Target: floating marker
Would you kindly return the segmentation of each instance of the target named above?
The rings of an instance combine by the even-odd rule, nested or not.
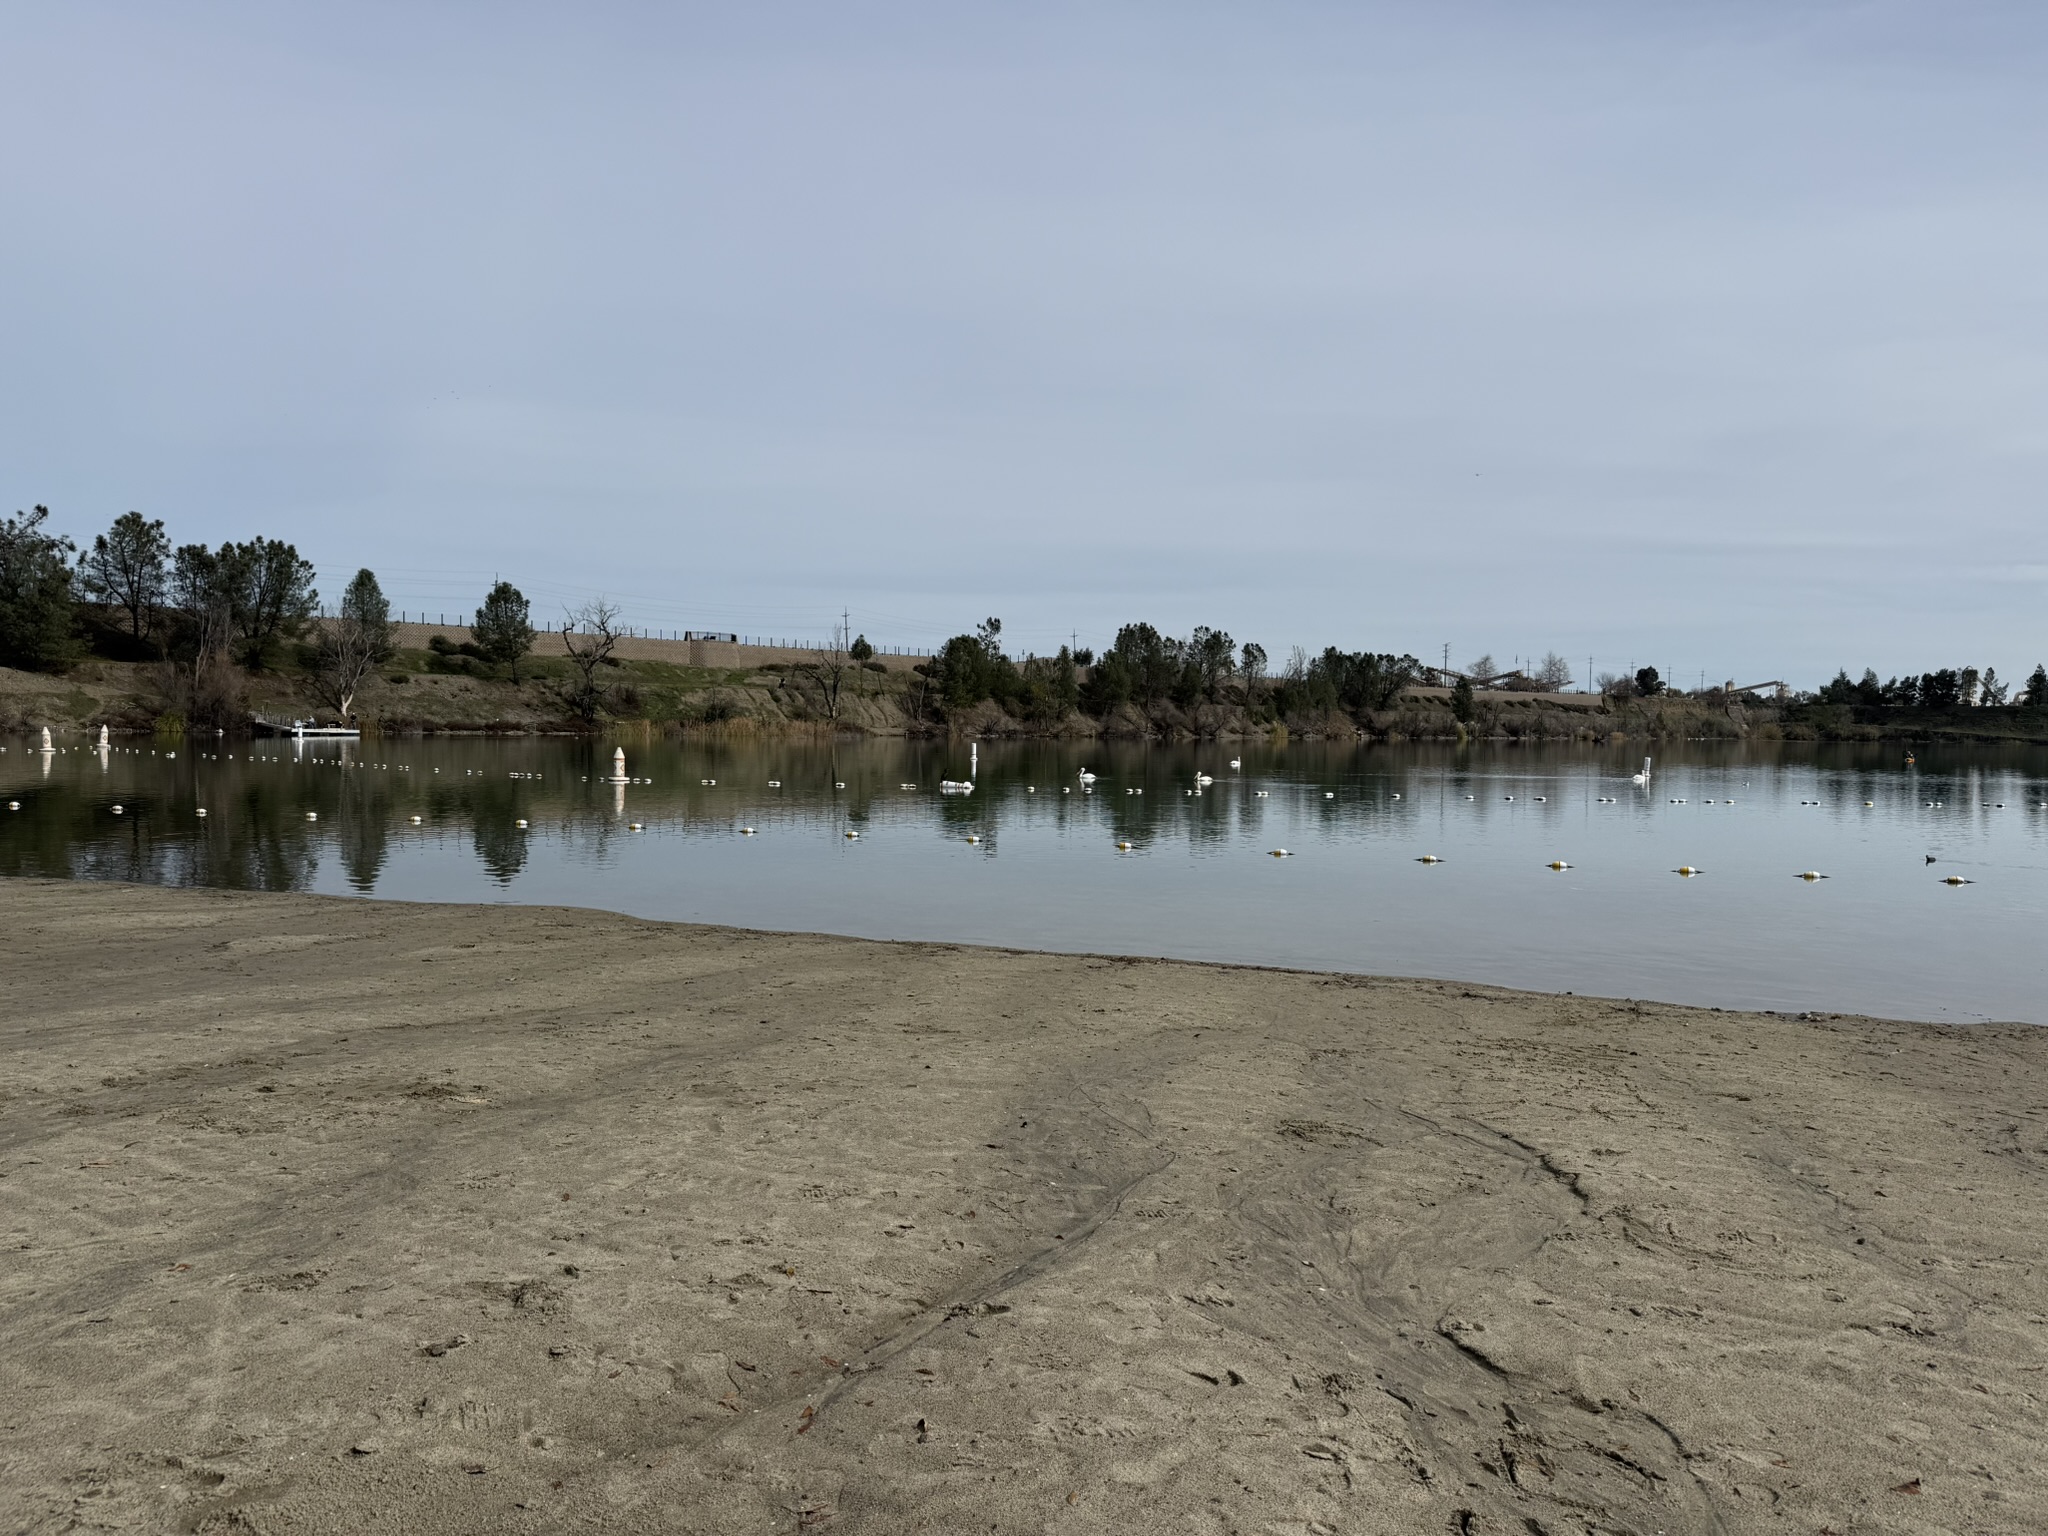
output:
[[[1561,860],[1553,860],[1546,867],[1554,871],[1560,871],[1567,870],[1572,867],[1568,862]]]
[[[775,788],[782,788],[781,781],[777,780],[767,780],[768,787]]]
[[[418,815],[414,815],[409,818],[410,825],[421,825],[423,818]]]
[[[1974,883],[1969,879],[1956,875],[1951,875],[1943,879],[1942,883],[1949,886],[1959,886]]]
[[[200,807],[202,808],[197,808],[195,814],[199,817],[204,818],[208,813],[206,808]]]
[[[514,826],[519,829],[525,829],[529,826],[526,819],[517,819]]]
[[[309,821],[316,821],[318,818],[318,813],[314,811],[309,811],[305,813],[305,819]]]
[[[846,784],[842,781],[835,781],[834,788],[838,790],[842,790],[846,788]]]
[[[860,835],[858,831],[849,829],[844,834],[845,838],[849,840],[854,840],[858,839]]]
[[[1335,797],[1334,792],[1325,792],[1323,797],[1327,800],[1333,800]]]
[[[1434,865],[1443,862],[1439,857],[1432,854],[1426,854],[1419,857],[1416,861],[1428,865]]]
[[[632,822],[628,824],[628,829],[636,832],[644,829],[643,824],[639,822]]]
[[[1134,849],[1135,844],[1127,840],[1119,840],[1115,846],[1121,851],[1130,851]]]
[[[124,814],[124,806],[117,804],[111,807],[112,814],[119,815]]]
[[[1402,797],[1400,793],[1395,793],[1390,797],[1398,802]]]
[[[739,830],[740,835],[745,836],[751,836],[756,835],[756,829],[751,826],[742,826]]]
[[[982,840],[980,836],[975,834],[968,834],[964,840],[970,844],[979,844]]]
[[[1695,876],[1701,873],[1699,869],[1692,866],[1688,865],[1678,867],[1674,872],[1688,878]]]
[[[1533,797],[1534,801],[1538,803],[1546,803],[1547,797],[1539,795]]]
[[[1812,882],[1827,878],[1828,876],[1816,871],[1806,871],[1797,876],[1804,881]]]

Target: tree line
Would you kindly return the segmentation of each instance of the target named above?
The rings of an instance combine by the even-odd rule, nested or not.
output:
[[[1296,713],[1365,712],[1385,709],[1429,670],[1413,655],[1344,651],[1333,646],[1312,657],[1298,646],[1276,674],[1263,647],[1250,641],[1239,645],[1227,631],[1200,625],[1186,638],[1165,634],[1149,623],[1124,624],[1099,656],[1091,649],[1062,646],[1051,656],[1010,657],[1001,645],[1001,619],[990,617],[973,632],[953,636],[930,661],[913,669],[924,685],[913,697],[913,713],[958,714],[990,701],[1024,723],[1053,723],[1078,710],[1100,718],[1128,705],[1147,711],[1169,705],[1189,713],[1210,705],[1236,707],[1257,720],[1276,720]]]
[[[2034,711],[2048,711],[2048,666],[2037,664],[2015,698],[1994,667],[1945,668],[1916,675],[1902,675],[1881,682],[1875,669],[1868,669],[1855,681],[1844,668],[1813,697],[1820,704],[1875,709],[1935,711],[1969,707],[2000,707],[2014,704]]]
[[[243,678],[296,660],[318,698],[346,718],[363,681],[395,650],[390,606],[373,571],[361,568],[342,590],[331,614],[322,614],[314,567],[287,541],[258,536],[239,543],[174,545],[164,523],[128,511],[84,548],[49,529],[49,508],[42,506],[0,520],[0,664],[31,670],[58,671],[113,632],[131,659],[155,659],[174,710],[196,725],[239,724]],[[467,653],[510,669],[514,678],[535,637],[526,598],[502,580],[491,589],[475,616]]]

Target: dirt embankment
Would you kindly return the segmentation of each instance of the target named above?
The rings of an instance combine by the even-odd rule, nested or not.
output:
[[[1740,1015],[1463,986],[721,931],[561,910],[435,907],[78,884],[0,882],[9,979],[1,1104],[0,1527],[231,1533],[902,1531],[1084,1532],[2034,1532],[2048,1527],[2039,1463],[2048,1300],[2048,1032]]]

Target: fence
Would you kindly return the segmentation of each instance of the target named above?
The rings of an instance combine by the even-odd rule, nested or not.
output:
[[[622,626],[614,632],[622,639],[687,643],[719,643],[753,648],[791,651],[826,652],[836,649],[832,643],[788,638],[770,638],[729,633]],[[402,611],[394,617],[394,622],[409,628],[460,630],[467,639],[468,623],[460,614],[452,623],[445,613],[431,616],[423,612]],[[874,645],[876,655],[929,658],[937,653],[930,650],[911,647]],[[560,632],[558,627],[538,626],[537,635]],[[589,628],[579,627],[575,633],[590,634]]]

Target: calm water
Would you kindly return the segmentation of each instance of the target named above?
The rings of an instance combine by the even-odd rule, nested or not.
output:
[[[395,899],[569,904],[720,924],[1473,979],[1518,986],[1734,1006],[2048,1022],[2048,750],[1931,749],[1909,768],[1898,748],[1662,748],[1649,786],[1631,784],[1641,748],[1290,745],[1282,748],[982,744],[975,793],[942,796],[938,782],[969,773],[966,745],[888,742],[833,746],[629,743],[630,786],[603,785],[612,746],[556,740],[399,740],[295,749],[289,742],[92,749],[74,739],[49,758],[14,738],[0,757],[1,873],[372,895]],[[1192,795],[1197,770],[1216,781]]]

